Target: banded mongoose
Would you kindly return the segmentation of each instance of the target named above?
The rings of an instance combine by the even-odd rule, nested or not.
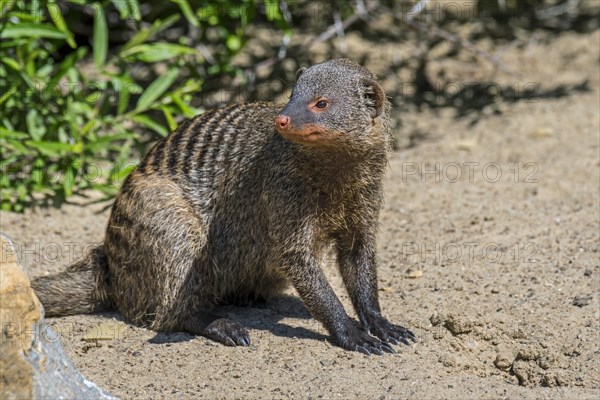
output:
[[[103,244],[58,275],[38,278],[32,284],[45,308],[47,317],[84,313],[117,308],[131,323],[158,331],[183,331],[207,337],[230,346],[251,344],[249,333],[240,323],[215,315],[215,306],[226,303],[238,304],[273,297],[291,283],[312,315],[327,328],[334,342],[345,349],[376,354],[395,351],[389,345],[416,339],[412,332],[383,318],[378,299],[375,241],[382,198],[382,181],[390,152],[389,103],[374,74],[348,59],[331,60],[297,71],[297,81],[288,103],[283,107],[261,103],[236,104],[195,117],[155,144],[123,184],[113,204]],[[338,266],[361,325],[350,319],[325,277],[318,260],[328,251],[337,253]]]

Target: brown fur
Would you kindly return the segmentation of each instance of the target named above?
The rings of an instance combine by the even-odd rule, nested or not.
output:
[[[378,216],[382,198],[382,181],[390,148],[388,112],[389,105],[375,77],[366,69],[348,60],[332,60],[301,71],[289,103],[283,108],[261,103],[235,105],[191,119],[165,139],[155,144],[134,172],[126,179],[113,205],[103,245],[94,254],[55,277],[42,278],[32,283],[50,315],[64,315],[114,307],[133,323],[160,331],[181,330],[204,335],[229,345],[249,345],[248,332],[236,322],[214,316],[210,311],[219,304],[266,299],[281,292],[291,282],[312,314],[327,327],[335,342],[347,349],[379,354],[393,349],[386,343],[407,342],[415,336],[401,326],[393,325],[381,316],[377,295],[375,244]],[[358,327],[348,316],[324,276],[317,261],[332,247],[337,253],[340,270],[362,326]],[[280,113],[289,124],[276,130],[274,119]],[[312,108],[318,98],[328,99],[327,108],[317,110]]]

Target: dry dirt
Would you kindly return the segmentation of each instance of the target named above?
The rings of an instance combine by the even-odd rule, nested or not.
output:
[[[497,82],[533,83],[539,92],[586,83],[581,89],[513,102],[502,101],[471,116],[458,117],[454,108],[425,109],[406,115],[397,114],[401,149],[393,155],[386,183],[387,194],[379,241],[379,278],[382,309],[391,320],[413,329],[419,341],[410,347],[397,347],[398,354],[369,357],[331,346],[322,327],[311,318],[293,291],[263,308],[228,308],[223,311],[250,328],[253,344],[248,348],[228,348],[184,333],[159,334],[124,323],[117,313],[49,319],[47,324],[62,332],[61,340],[77,366],[90,379],[121,398],[265,398],[458,399],[471,398],[516,399],[600,399],[600,307],[600,144],[600,31],[584,34],[564,33],[549,42],[511,50],[503,60],[523,72],[519,78],[500,73],[493,75]],[[56,272],[81,255],[84,245],[101,240],[108,213],[106,203],[33,210],[21,215],[2,212],[0,227],[20,245],[21,259],[31,276]],[[333,265],[325,268],[332,284],[349,311],[351,305]],[[457,81],[474,80],[458,63],[444,66]],[[374,66],[386,85],[395,80],[385,74],[385,67],[379,60]]]

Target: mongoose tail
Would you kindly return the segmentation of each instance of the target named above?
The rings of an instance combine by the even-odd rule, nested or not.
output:
[[[72,264],[64,271],[58,274],[36,278],[31,282],[34,290],[44,307],[46,316],[51,317],[98,312],[114,308],[108,294],[108,266],[104,246],[100,245],[96,247],[83,259]]]

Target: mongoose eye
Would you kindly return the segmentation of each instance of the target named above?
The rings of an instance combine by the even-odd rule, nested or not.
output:
[[[310,110],[314,113],[321,113],[326,111],[330,106],[330,101],[326,98],[321,97],[314,100],[307,105]]]

